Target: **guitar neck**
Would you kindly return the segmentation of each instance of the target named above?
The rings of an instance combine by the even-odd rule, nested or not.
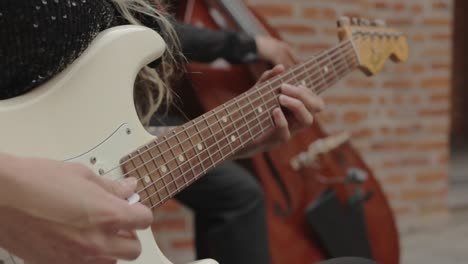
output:
[[[270,112],[279,106],[278,97],[282,83],[309,86],[315,93],[319,94],[334,84],[349,72],[356,68],[358,63],[354,49],[350,41],[345,41],[334,47],[289,70],[284,73],[256,86],[228,102],[175,129],[124,158],[121,164],[126,176],[132,176],[140,179],[138,189],[142,202],[149,207],[155,207],[163,203],[188,186],[208,171],[224,161],[230,159],[240,150],[252,143],[254,139],[272,130],[275,126]]]

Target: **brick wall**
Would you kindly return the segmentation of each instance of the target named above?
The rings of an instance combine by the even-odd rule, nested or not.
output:
[[[249,0],[251,4],[274,26],[280,31],[283,38],[293,44],[302,56],[308,56],[337,43],[335,20],[339,15],[358,15],[373,18],[385,19],[389,25],[397,27],[407,34],[410,47],[410,60],[402,65],[387,64],[384,71],[376,77],[368,78],[357,72],[345,79],[324,95],[328,109],[319,117],[328,133],[347,130],[353,133],[353,145],[358,149],[381,183],[389,198],[397,218],[400,231],[405,232],[417,227],[445,220],[449,214],[447,206],[448,180],[448,139],[450,104],[450,91],[452,8],[452,0],[378,0],[288,0]],[[183,262],[192,258],[191,220],[187,211],[173,203],[169,203],[158,216],[158,239],[163,250],[176,261]]]

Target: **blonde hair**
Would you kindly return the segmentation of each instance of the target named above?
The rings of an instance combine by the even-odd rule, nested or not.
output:
[[[177,70],[179,64],[178,62],[182,56],[179,51],[180,44],[174,29],[169,20],[168,15],[165,10],[166,5],[163,0],[112,0],[122,16],[132,24],[140,25],[142,23],[135,17],[139,14],[151,17],[160,25],[163,38],[165,38],[167,46],[166,51],[161,59],[161,63],[158,70],[156,70],[147,66],[142,69],[135,84],[134,95],[135,105],[141,121],[145,125],[147,126],[152,116],[162,105],[169,106],[172,99],[172,95],[170,87],[171,80]]]

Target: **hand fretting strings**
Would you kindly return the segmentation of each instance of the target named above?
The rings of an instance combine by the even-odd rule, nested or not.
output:
[[[198,177],[194,177],[188,180],[189,181],[185,180],[181,187],[177,185],[177,180],[180,180],[186,176],[184,175],[193,169],[190,169],[186,171],[182,171],[178,177],[174,178],[167,183],[165,183],[163,187],[155,190],[154,194],[151,195],[142,200],[142,204],[143,203],[148,200],[151,200],[157,194],[160,200],[150,208],[158,206],[163,203],[169,198],[173,197],[176,193],[180,191],[194,181],[198,179]],[[263,123],[270,121],[268,118],[271,114],[272,110],[278,106],[273,106],[264,112],[260,118],[265,120],[258,125],[253,125],[256,127],[263,127]],[[163,178],[167,175],[170,175],[177,170],[180,170],[180,168],[176,168],[176,169],[166,173],[167,174],[157,180],[153,183],[140,190],[139,189],[139,193],[145,191],[150,187],[154,187],[157,182],[161,181],[165,182]],[[347,73],[352,70],[352,68],[346,67],[341,67],[345,63],[341,63],[340,66],[336,69],[338,74],[343,75]],[[230,154],[232,154],[243,148],[243,145],[239,145],[230,151]],[[174,183],[176,187],[175,191],[170,191],[167,186]],[[259,136],[266,131],[262,128],[262,130],[256,133],[253,137]],[[165,196],[161,196],[160,191],[164,190],[168,194]],[[205,169],[204,172],[214,167],[216,165],[214,164]],[[224,148],[233,147],[229,146],[224,146],[223,149],[219,149],[218,152],[223,152]],[[257,120],[251,120],[245,127],[251,126],[251,123]],[[189,159],[186,163],[190,165],[190,161],[198,157],[194,157]],[[242,134],[250,133],[248,131]],[[151,171],[149,174],[153,173],[155,171]]]
[[[272,89],[268,86],[270,86],[272,82],[275,82],[273,78],[273,81],[271,81],[265,85],[261,85],[256,89],[254,89],[250,91],[244,95],[244,98],[249,98],[246,96],[252,95],[252,93],[256,93],[260,92],[266,88],[270,88],[270,90]],[[294,78],[289,78],[289,80],[283,82],[288,82],[292,79],[296,79],[296,82],[298,77],[298,76],[302,76],[306,72],[302,72],[299,74],[296,72],[298,68],[304,67],[304,65],[299,65],[301,66],[296,67],[291,71],[289,71],[288,75],[290,75],[292,71],[293,77]],[[334,52],[326,52],[316,57],[315,59],[308,62],[305,64],[316,63],[320,61],[317,59],[326,55],[329,56],[334,56],[331,54],[336,52],[336,50],[332,51]],[[155,182],[150,185],[147,186],[142,190],[139,192],[144,191],[149,187],[152,186],[161,180],[164,182],[164,178],[162,177]],[[262,119],[264,118],[263,115],[270,115],[270,111],[275,107],[279,107],[276,105],[270,109],[266,110],[262,115]],[[262,127],[262,131],[259,132],[254,135],[255,136],[264,132],[265,131],[263,127],[264,123],[265,122],[259,122],[260,126]],[[219,143],[220,141],[213,143],[211,146],[204,148],[209,150],[214,145],[218,145],[218,149],[222,150],[219,147]],[[207,118],[215,116],[216,113],[211,113],[211,115],[205,116],[204,115],[205,120],[205,122]],[[319,86],[317,92],[320,93],[323,89],[324,87]],[[336,65],[332,65],[330,66],[335,66],[333,69],[334,71],[338,71],[337,64]],[[169,175],[169,177],[173,171],[174,173],[174,169],[170,172],[164,174],[167,174],[163,176],[165,176]],[[179,132],[178,134],[174,132],[175,134],[172,138],[176,137],[182,133]],[[264,120],[270,121],[270,126],[272,122],[271,117]],[[178,179],[173,179],[172,183],[176,183],[176,187],[178,188],[176,180]],[[144,166],[146,167],[147,162],[139,166],[140,168]],[[208,126],[208,127],[203,130],[211,130],[212,127]],[[345,44],[350,44],[349,40],[347,43],[340,45],[344,48]],[[249,100],[251,105],[253,101],[254,102],[259,101],[259,99],[255,99],[257,100],[251,101]],[[229,104],[231,105],[237,104],[237,101],[233,102]],[[141,175],[140,179],[141,179],[148,175]],[[246,116],[248,116],[252,115],[254,113],[253,111]],[[204,167],[203,172],[207,172],[205,171],[209,169]],[[324,79],[322,75],[322,85],[325,80]],[[345,61],[341,61],[341,64],[346,63],[348,63]],[[232,153],[234,152],[238,149],[237,148],[230,152]],[[241,119],[247,117],[241,115]],[[172,149],[168,149],[170,150],[165,152],[172,152]],[[302,79],[305,80],[311,78],[309,77]],[[125,176],[132,172],[128,171]],[[326,58],[330,61],[332,60],[328,57]],[[336,58],[335,60],[334,58],[332,62],[336,62]],[[249,129],[248,133],[252,134],[252,133]],[[330,76],[327,76],[327,82],[329,81],[328,78]],[[256,116],[257,121],[260,117]],[[223,155],[221,160],[224,160],[225,156],[224,158]],[[286,74],[282,76],[279,76],[284,78]],[[148,149],[144,151],[150,151],[149,147]],[[347,50],[347,54],[349,54],[349,50]],[[161,153],[163,154],[159,155],[160,157],[165,153]],[[232,149],[231,143],[229,146]],[[138,169],[139,168],[135,168],[133,171]],[[224,128],[222,132],[224,132],[225,134],[225,132]],[[139,155],[140,155],[145,153],[139,153]],[[339,45],[338,48],[342,48]],[[314,83],[317,79],[317,77],[314,81]],[[264,98],[260,98],[261,101]],[[224,106],[228,108],[228,105]],[[249,122],[251,122],[256,120],[252,120]],[[192,122],[193,125],[196,122]],[[214,137],[215,141],[216,141],[216,137]],[[182,154],[186,154],[188,152],[186,152]],[[170,163],[166,161],[166,164]],[[276,96],[274,98],[277,100]],[[148,172],[151,171],[147,169]],[[182,174],[183,174],[187,172],[183,172]],[[166,189],[167,187],[168,183],[167,185],[166,183]],[[320,73],[321,75],[324,73]],[[169,138],[165,138],[166,140]],[[192,143],[192,147],[194,146]],[[181,170],[180,168],[177,169]],[[186,185],[186,183],[183,184]],[[279,79],[281,78],[276,78]],[[158,189],[157,192],[159,191]]]
[[[253,92],[260,91],[266,89],[270,89],[270,83],[276,82],[283,78],[287,74],[295,72],[298,68],[302,68],[311,64],[315,64],[315,63],[319,62],[318,58],[323,58],[323,56],[331,54],[331,53],[327,54],[327,52],[325,51],[314,57],[305,63],[294,67],[284,74],[277,76],[270,80],[257,86],[257,88],[249,90],[241,96],[245,97]],[[333,53],[338,49],[350,44],[350,40],[344,41],[335,47]],[[323,81],[323,75],[320,71],[312,73],[319,77],[313,80],[314,82],[318,80]],[[230,103],[229,101],[225,106],[227,108],[237,103],[232,99]],[[213,110],[203,115],[207,118],[213,117]],[[102,175],[106,175],[111,172],[121,167],[117,166],[113,168],[106,171],[107,172]],[[130,173],[134,172],[137,168],[133,169],[135,170],[129,171],[117,180],[125,178]],[[287,81],[283,81],[284,84],[298,76],[293,74],[293,77],[288,79]],[[303,74],[307,74],[308,70],[304,70],[306,71],[301,71],[301,75]],[[173,138],[182,133],[179,133],[174,135],[167,139]],[[144,151],[146,152],[139,153],[140,155],[151,150],[152,149],[148,149]],[[353,50],[347,50],[345,53],[349,54]],[[322,92],[321,90],[317,90],[316,93]],[[186,129],[194,127],[186,127]],[[208,126],[205,130],[209,129]],[[203,132],[202,130],[198,132]],[[151,147],[154,148],[155,146]]]
[[[168,189],[168,185],[176,183],[175,184],[176,189],[180,188],[177,185],[177,179],[174,179],[174,177],[172,174],[175,170],[172,170],[172,171],[168,173],[166,172],[164,173],[165,175],[159,179],[157,180],[159,181],[154,182],[151,184],[145,187],[143,191],[147,190],[147,188],[153,186],[157,183],[162,180],[164,182],[165,177],[167,181],[167,177],[165,176],[172,176],[172,180],[173,179],[171,182],[165,184],[166,189]],[[262,127],[262,131],[259,131],[261,132],[255,134],[254,137],[261,133],[265,131],[265,130],[262,125],[265,123],[263,122],[259,122]],[[203,173],[214,165],[214,161],[211,166],[205,166],[209,168],[203,168]],[[207,148],[209,149],[214,145],[218,144],[219,142],[220,141],[216,142],[209,147]],[[172,161],[173,161],[176,159],[172,159],[171,161],[167,162],[167,160],[164,160],[166,165]],[[140,179],[147,176],[149,175],[141,175],[139,172]],[[221,156],[223,157],[217,162],[223,161],[225,157]],[[147,164],[143,164],[139,166],[140,168],[144,166]],[[324,54],[327,55],[332,55],[332,53],[328,52],[330,53]],[[266,111],[269,115],[269,112],[272,108],[267,111]],[[168,150],[170,151],[165,151],[168,152],[172,152],[172,149]],[[150,170],[146,168],[147,172],[150,172]],[[169,191],[166,193],[175,193]],[[182,172],[182,174],[187,173],[187,170],[186,172]],[[164,140],[168,140],[167,136]],[[180,170],[183,171],[180,168],[175,168]],[[298,75],[293,76],[297,78]],[[341,61],[345,63],[347,62],[345,61]],[[309,77],[305,79],[309,79],[311,77]],[[187,183],[182,184],[185,186],[186,184]],[[336,59],[333,60],[336,62]],[[273,106],[276,107],[277,107],[277,105]],[[146,174],[146,172],[142,173],[145,174]],[[348,53],[349,55],[349,51],[348,49]],[[301,75],[303,74],[305,73],[301,73]],[[318,88],[322,88],[324,87],[320,87]],[[253,114],[253,112],[249,114]],[[209,129],[212,127],[208,127]],[[218,149],[220,149],[219,147],[218,145]],[[232,151],[229,153],[233,153]],[[255,89],[254,91],[251,92],[255,92]],[[181,177],[177,178],[180,179]],[[354,57],[353,57],[354,59],[356,58]],[[296,69],[295,69],[296,71],[298,70]],[[224,131],[223,131],[224,133],[226,132]],[[234,149],[237,150],[237,149],[238,148]],[[183,153],[186,154],[186,153],[187,152]],[[188,163],[184,164],[187,165],[187,164]],[[270,120],[271,122],[271,117]],[[251,133],[250,130],[249,132]],[[193,143],[192,146],[193,148]],[[163,155],[158,155],[161,156]],[[326,76],[328,77],[330,76]],[[328,79],[330,78],[326,78]],[[315,80],[317,80],[316,78]],[[326,80],[328,81],[330,80]],[[286,82],[288,82],[287,80]],[[318,92],[320,92],[319,90]],[[184,174],[183,176],[185,176]],[[158,189],[157,191],[159,191]],[[348,58],[349,60],[349,57]],[[245,119],[245,116],[244,117]],[[179,134],[180,136],[180,133]],[[177,137],[177,134],[176,135]],[[232,146],[231,147],[232,149]],[[142,160],[143,162],[143,159]]]

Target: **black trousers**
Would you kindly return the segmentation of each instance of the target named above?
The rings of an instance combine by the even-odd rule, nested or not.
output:
[[[229,161],[209,172],[192,185],[177,195],[176,199],[193,210],[195,214],[195,239],[197,258],[212,258],[223,264],[270,264],[266,220],[266,215],[263,191],[255,177],[235,162]]]

